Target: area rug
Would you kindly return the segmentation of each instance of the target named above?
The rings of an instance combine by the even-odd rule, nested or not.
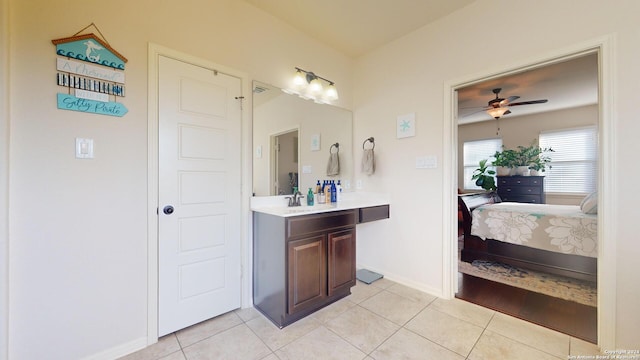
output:
[[[480,260],[476,260],[470,263],[459,261],[459,271],[462,273],[498,282],[532,291],[594,307],[597,307],[597,288],[595,283],[591,282],[568,278],[530,270],[523,269],[496,262]]]

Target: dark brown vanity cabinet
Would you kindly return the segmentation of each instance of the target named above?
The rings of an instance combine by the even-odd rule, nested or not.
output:
[[[341,298],[350,294],[350,289],[356,283],[355,272],[356,231],[355,226],[359,217],[356,209],[317,214],[283,217],[262,213],[254,212],[254,234],[253,239],[254,269],[253,290],[254,306],[277,325],[283,327]]]

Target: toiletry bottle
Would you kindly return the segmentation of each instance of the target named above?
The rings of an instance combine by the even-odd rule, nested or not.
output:
[[[314,204],[314,194],[312,188],[310,187],[308,191],[307,198],[307,205],[309,206],[313,206]]]
[[[329,181],[328,180],[324,191],[325,199],[325,203],[330,203],[331,201],[331,185]]]
[[[334,180],[332,180],[330,190],[330,197],[331,203],[336,203],[337,201],[337,190],[336,185]]]
[[[324,181],[320,190],[318,194],[318,199],[317,203],[321,204],[325,203],[325,193],[324,193],[326,185],[326,181]]]
[[[336,186],[336,201],[339,202],[341,201],[342,189],[341,182],[339,179],[338,182]]]

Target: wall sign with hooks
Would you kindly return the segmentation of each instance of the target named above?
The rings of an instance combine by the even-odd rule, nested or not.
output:
[[[124,105],[114,100],[125,97],[125,75],[124,70],[127,59],[111,47],[95,24],[92,23],[71,37],[52,40],[52,44],[56,45],[57,63],[57,85],[66,88],[66,93],[57,93],[57,105],[58,109],[122,117],[129,111]],[[98,37],[92,33],[83,35],[77,35],[91,26],[95,28],[102,38]]]

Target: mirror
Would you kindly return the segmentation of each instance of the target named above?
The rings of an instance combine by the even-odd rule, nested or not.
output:
[[[352,115],[351,111],[334,106],[318,103],[285,93],[281,89],[265,83],[253,81],[253,196],[262,196],[291,194],[293,186],[297,185],[301,193],[306,194],[310,186],[314,189],[318,180],[341,180],[343,189],[348,190],[353,177]],[[336,153],[339,160],[339,174],[334,176],[327,176],[327,167],[332,153]]]

